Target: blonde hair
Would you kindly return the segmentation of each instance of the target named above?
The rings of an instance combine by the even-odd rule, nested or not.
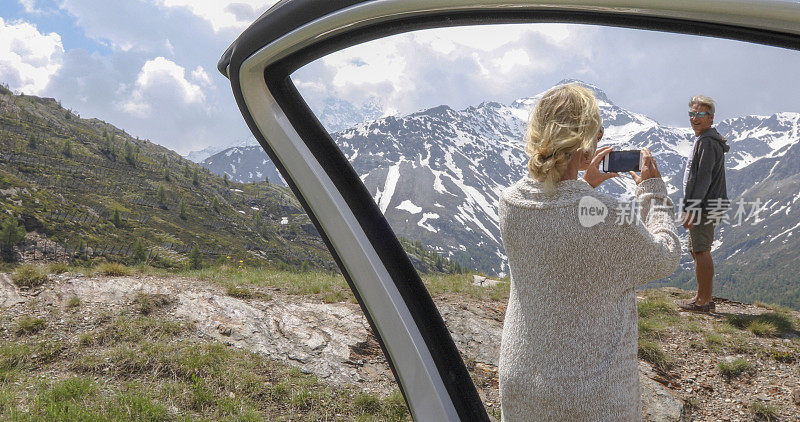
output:
[[[588,88],[575,84],[556,86],[545,93],[532,112],[527,127],[525,136],[526,144],[526,152],[530,157],[528,164],[529,171],[532,178],[544,181],[545,192],[553,194],[556,184],[563,175],[573,154],[577,152],[593,155],[595,151],[597,135],[602,128],[602,123],[596,98]]]
[[[699,105],[703,105],[708,107],[710,114],[714,115],[715,111],[715,104],[714,100],[709,97],[702,95],[696,95],[690,99],[688,106],[691,108],[695,104]]]

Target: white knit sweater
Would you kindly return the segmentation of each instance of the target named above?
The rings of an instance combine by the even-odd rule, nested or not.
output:
[[[582,178],[558,182],[555,194],[548,196],[543,192],[543,184],[528,176],[504,191],[499,201],[500,230],[509,261],[511,278],[510,295],[504,323],[498,371],[503,422],[530,421],[637,421],[641,419],[641,404],[637,354],[638,331],[635,286],[673,274],[679,261],[681,249],[674,222],[674,208],[661,178],[646,179],[635,189],[642,221],[624,221],[624,203],[609,195],[596,191]],[[605,221],[590,227],[581,226],[578,217],[578,203],[583,196],[594,197],[606,206],[608,213]]]

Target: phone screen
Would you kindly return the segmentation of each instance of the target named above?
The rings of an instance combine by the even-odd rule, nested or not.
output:
[[[640,150],[631,150],[627,151],[611,151],[608,155],[607,166],[604,164],[604,171],[609,172],[615,172],[640,171],[639,167],[640,157]]]

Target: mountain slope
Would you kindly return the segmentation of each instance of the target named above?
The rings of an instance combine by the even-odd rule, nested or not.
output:
[[[142,241],[151,254],[151,263],[166,266],[183,265],[189,251],[196,246],[207,259],[238,260],[268,263],[298,268],[302,265],[330,269],[336,268],[329,254],[296,200],[288,189],[264,183],[247,185],[225,181],[171,151],[147,141],[134,138],[123,131],[96,119],[84,119],[61,107],[55,100],[1,92],[0,97],[0,190],[0,212],[14,216],[24,224],[31,243],[44,236],[74,257],[79,256],[85,259],[102,256],[112,259],[131,260],[131,247],[137,240]]]

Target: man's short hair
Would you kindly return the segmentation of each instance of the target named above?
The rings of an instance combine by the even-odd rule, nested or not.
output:
[[[709,97],[702,95],[696,95],[690,99],[688,106],[691,107],[694,105],[703,105],[708,107],[710,113],[713,114],[715,113],[715,104],[714,100]]]

